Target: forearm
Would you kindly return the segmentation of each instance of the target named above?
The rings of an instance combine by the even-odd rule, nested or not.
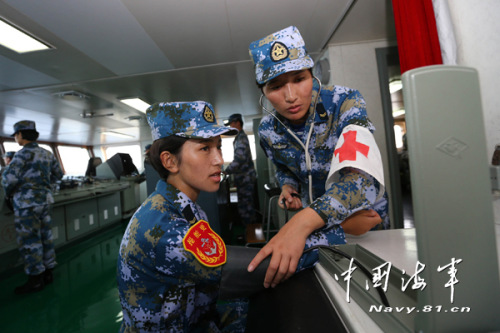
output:
[[[356,171],[344,171],[338,182],[332,185],[330,189],[322,196],[314,201],[310,206],[316,213],[322,217],[328,227],[332,227],[343,222],[354,213],[359,211],[373,208],[379,195],[380,189],[379,183],[371,176],[362,172]]]

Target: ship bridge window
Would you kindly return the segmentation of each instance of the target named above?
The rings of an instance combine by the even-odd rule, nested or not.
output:
[[[223,137],[222,140],[222,150],[223,158],[225,163],[229,163],[233,161],[234,157],[234,146],[233,148],[234,137]],[[248,135],[248,138],[252,156],[252,158],[255,162],[256,158],[255,141],[255,137],[252,133],[252,135]]]
[[[5,151],[14,151],[16,152],[23,148],[21,146],[15,142],[8,141],[4,141],[3,144]],[[40,147],[45,149],[53,153],[53,151],[52,147],[46,144],[41,143],[37,142]]]
[[[65,172],[65,176],[84,176],[87,168],[89,158],[90,158],[89,152],[86,148],[73,146],[69,146],[59,145],[57,148],[60,156],[63,167]]]
[[[139,144],[135,145],[115,146],[104,147],[106,160],[112,157],[117,153],[122,153],[129,154],[132,159],[133,163],[139,171],[142,171],[144,168],[142,152]]]

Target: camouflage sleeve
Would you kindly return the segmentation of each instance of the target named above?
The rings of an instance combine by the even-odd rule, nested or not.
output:
[[[279,182],[280,188],[284,185],[290,185],[298,191],[299,189],[299,182],[291,172],[283,165],[277,162],[274,158],[272,149],[269,146],[266,141],[261,139],[260,144],[264,151],[266,155],[273,163],[276,167],[276,178]]]
[[[232,162],[228,166],[225,170],[226,173],[231,174],[238,170],[243,170],[246,159],[246,154],[250,154],[248,140],[244,140],[244,137],[237,136],[235,139],[234,150],[234,158]]]
[[[52,158],[52,162],[51,179],[51,183],[54,183],[62,178],[64,174],[60,165],[54,155]]]
[[[7,166],[2,174],[2,185],[4,189],[6,196],[8,197],[12,195],[16,187],[18,186],[21,174],[20,173],[22,170],[24,162],[18,155],[15,155],[10,164]]]
[[[158,243],[155,247],[155,260],[156,270],[165,274],[164,278],[168,278],[174,272],[175,277],[185,281],[191,281],[195,283],[201,283],[218,282],[221,267],[217,267],[213,268],[205,266],[197,260],[195,256],[184,248],[183,241],[185,234],[189,228],[171,228],[170,226],[175,225],[180,226],[184,225],[189,226],[188,222],[184,219],[164,214],[159,218],[159,224],[162,228],[155,231]],[[182,286],[176,286],[175,289],[182,289]]]
[[[358,211],[366,209],[373,209],[376,203],[379,209],[376,209],[383,219],[385,215],[384,211],[386,206],[380,204],[377,200],[380,190],[380,185],[376,179],[370,175],[357,169],[351,168],[345,168],[340,171],[340,176],[338,182],[332,184],[329,190],[325,192],[322,196],[316,199],[309,207],[313,209],[322,217],[326,224],[326,228],[330,228],[341,223],[349,216]]]

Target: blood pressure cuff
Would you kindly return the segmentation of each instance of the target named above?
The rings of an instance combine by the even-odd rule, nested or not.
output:
[[[227,261],[222,267],[222,276],[220,284],[219,299],[225,300],[237,298],[248,297],[256,293],[265,289],[263,285],[265,276],[270,260],[270,256],[265,259],[252,273],[248,272],[247,267],[251,261],[259,251],[259,248],[253,248],[238,246],[227,246]]]

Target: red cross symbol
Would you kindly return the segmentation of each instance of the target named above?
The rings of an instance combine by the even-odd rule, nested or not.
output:
[[[349,131],[343,134],[344,142],[342,146],[334,151],[335,156],[339,155],[339,162],[346,160],[356,161],[356,152],[358,151],[367,157],[370,147],[362,143],[356,141],[357,131]]]

